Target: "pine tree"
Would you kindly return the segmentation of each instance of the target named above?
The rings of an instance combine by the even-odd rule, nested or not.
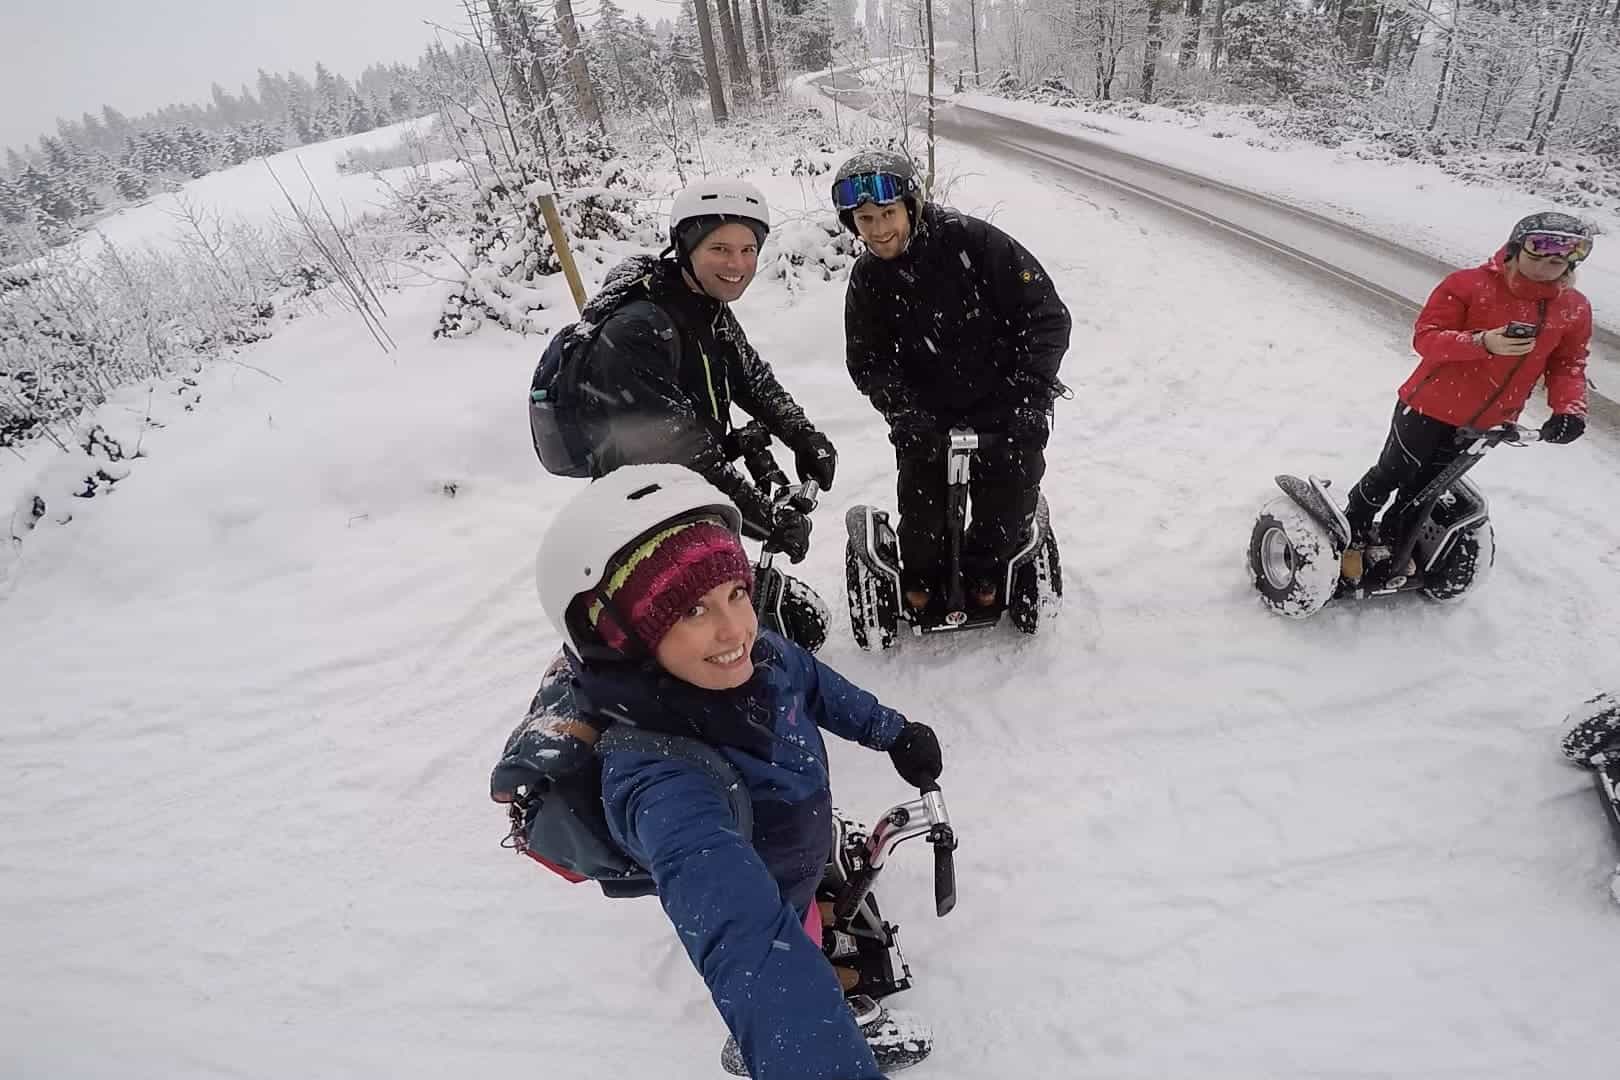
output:
[[[298,73],[291,73],[286,81],[286,99],[285,112],[287,119],[287,129],[294,145],[304,145],[321,140],[316,117],[316,97],[314,87]]]
[[[250,156],[268,156],[282,152],[285,148],[284,126],[281,122],[271,123],[260,122],[249,125],[245,133]]]
[[[729,117],[718,57],[719,49],[708,0],[695,0],[694,11],[699,35],[705,75],[711,106],[712,117],[716,123],[725,123]]]
[[[378,126],[378,120],[363,99],[351,92],[346,108],[348,120],[347,129],[348,134],[358,134],[372,130]]]
[[[117,168],[114,178],[114,189],[121,198],[130,202],[135,202],[145,198],[149,192],[149,182],[141,173],[126,165]]]
[[[346,86],[321,63],[317,63],[315,70],[314,94],[312,110],[312,130],[315,135],[314,141],[323,141],[346,133],[345,96]]]
[[[272,75],[260,69],[257,77],[258,95],[265,117],[273,121],[286,121],[289,115],[288,109],[291,90],[286,79],[278,75]]]
[[[81,115],[80,127],[86,149],[94,153],[103,154],[116,149],[117,142],[110,142],[106,127],[98,118],[90,113],[86,112]]]
[[[70,142],[59,137],[41,136],[39,145],[47,167],[52,173],[66,173],[75,170],[78,155]],[[59,127],[62,121],[58,121]]]
[[[696,95],[703,89],[702,50],[692,0],[682,0],[681,10],[658,61],[658,69],[669,72],[676,93],[684,97]]]
[[[1333,33],[1323,19],[1288,0],[1227,0],[1224,16],[1224,46],[1229,75],[1239,84],[1286,95],[1298,94],[1313,72],[1329,66],[1326,53],[1332,49]]]
[[[557,28],[567,55],[566,65],[571,77],[575,103],[581,116],[589,125],[605,131],[605,123],[590,74],[585,50],[580,39],[571,0],[556,0],[554,7]]]
[[[782,0],[781,34],[786,58],[791,65],[802,70],[817,70],[830,66],[832,61],[833,27],[832,16],[827,0]]]
[[[30,219],[30,203],[20,183],[0,176],[0,223],[11,225],[23,225]]]
[[[240,119],[237,103],[224,88],[216,82],[211,85],[211,95],[214,111],[217,116],[217,127],[234,127]]]
[[[114,151],[133,130],[131,123],[122,113],[108,105],[102,105],[102,120],[112,145],[108,147],[109,151]]]
[[[95,206],[85,206],[66,174],[50,173],[32,166],[21,175],[20,186],[25,200],[43,217],[65,226]]]
[[[186,124],[175,131],[175,141],[178,154],[177,164],[188,178],[199,178],[213,170],[213,148],[207,134],[194,125]]]
[[[254,121],[264,119],[261,105],[255,98],[249,87],[245,83],[240,86],[237,98],[241,125],[243,126]]]

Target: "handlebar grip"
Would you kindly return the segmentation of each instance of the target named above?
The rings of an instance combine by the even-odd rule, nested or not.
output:
[[[952,846],[937,842],[934,846],[935,860],[934,887],[937,917],[944,917],[954,909],[957,900],[954,867],[954,857]]]

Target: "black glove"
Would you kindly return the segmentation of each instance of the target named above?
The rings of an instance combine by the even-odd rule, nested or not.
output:
[[[924,458],[935,456],[943,452],[944,440],[933,417],[919,412],[911,412],[895,418],[891,423],[890,440],[899,454],[908,457]]]
[[[1049,435],[1048,416],[1044,409],[1034,406],[1021,406],[1011,410],[1006,425],[1006,435],[1019,442],[1032,442],[1044,445]]]
[[[764,543],[768,550],[784,552],[792,563],[799,563],[806,557],[809,548],[811,523],[806,515],[791,507],[781,507],[776,510],[772,531]]]
[[[934,786],[942,772],[942,754],[936,735],[930,727],[922,723],[907,721],[888,752],[898,774],[908,785],[924,790]]]
[[[813,429],[796,439],[792,445],[797,473],[801,482],[814,480],[822,490],[830,490],[833,484],[837,463],[837,452],[830,440],[820,432]]]
[[[1586,429],[1585,419],[1579,415],[1564,413],[1554,413],[1541,427],[1540,434],[1543,441],[1555,444],[1568,444],[1581,437]]]

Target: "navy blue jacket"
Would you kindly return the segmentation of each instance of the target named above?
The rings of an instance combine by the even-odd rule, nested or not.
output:
[[[603,755],[603,799],[610,830],[622,847],[653,874],[662,905],[757,1080],[874,1080],[880,1076],[874,1058],[850,1015],[831,967],[801,926],[832,849],[830,780],[821,728],[874,749],[888,749],[905,720],[794,644],[762,631],[753,651],[755,671],[749,682],[733,691],[706,691],[653,672],[581,673],[580,686],[588,709],[659,730],[693,735],[716,747],[737,769],[751,796],[756,820],[752,837],[739,836],[726,796],[709,777],[689,763],[637,753],[613,752]]]

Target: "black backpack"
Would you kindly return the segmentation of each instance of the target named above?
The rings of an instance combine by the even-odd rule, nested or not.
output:
[[[595,755],[578,768],[559,776],[545,776],[536,767],[545,754],[536,755],[523,737],[531,722],[526,720],[509,740],[491,785],[516,794],[509,806],[511,828],[505,844],[572,882],[594,880],[610,899],[650,895],[657,891],[651,875],[613,841],[602,805],[600,755],[616,751],[638,752],[688,762],[709,776],[729,800],[741,836],[753,835],[752,801],[738,771],[713,746],[688,736],[655,732],[621,722],[612,725],[598,738]],[[530,715],[565,715],[573,710],[571,681],[560,662],[548,670]]]
[[[594,346],[608,318],[598,323],[581,322],[569,324],[555,333],[543,353],[532,378],[529,399],[531,433],[536,453],[544,467],[554,475],[576,478],[593,477],[593,442],[587,430],[581,410],[581,384],[587,352]],[[680,339],[672,320],[662,308],[648,300],[636,300],[608,314],[609,316],[642,305],[658,336],[668,344],[672,364],[677,371],[680,360]]]

